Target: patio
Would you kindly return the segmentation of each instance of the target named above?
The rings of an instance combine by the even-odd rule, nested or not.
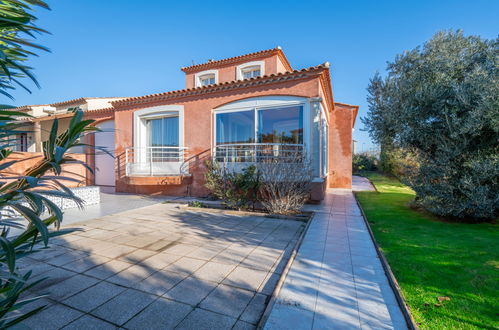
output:
[[[302,222],[250,216],[239,216],[187,211],[171,204],[156,204],[70,225],[61,229],[62,235],[52,238],[50,242],[51,247],[20,260],[20,266],[33,270],[32,279],[49,278],[31,290],[31,295],[49,294],[44,299],[25,307],[31,309],[41,305],[48,305],[45,310],[23,322],[17,329],[111,329],[115,328],[138,329],[171,329],[253,329],[258,322],[304,226]]]

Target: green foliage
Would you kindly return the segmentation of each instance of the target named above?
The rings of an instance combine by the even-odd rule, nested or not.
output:
[[[204,204],[199,201],[192,201],[191,203],[190,201],[188,205],[191,207],[202,208],[204,208]]]
[[[228,207],[234,209],[248,209],[251,205],[253,209],[258,198],[258,191],[260,183],[260,178],[255,166],[250,166],[244,169],[240,172],[231,170],[215,161],[206,161],[207,170],[205,173],[205,186]]]
[[[30,41],[35,38],[36,34],[47,33],[46,31],[35,26],[36,17],[29,13],[35,7],[40,7],[48,9],[48,5],[44,2],[39,0],[2,0],[0,3],[0,93],[12,99],[12,97],[9,92],[18,86],[29,92],[31,91],[19,80],[26,77],[31,80],[39,87],[38,83],[31,71],[32,68],[23,63],[31,56],[36,56],[34,50],[48,51],[49,50],[45,47]]]
[[[20,177],[5,177],[4,181],[0,183],[0,211],[3,215],[0,219],[0,224],[3,228],[0,238],[0,328],[8,328],[42,309],[40,307],[26,314],[22,314],[18,309],[37,298],[25,300],[18,302],[19,296],[37,283],[27,283],[32,272],[21,274],[16,267],[16,260],[30,253],[34,245],[40,243],[47,247],[50,237],[48,226],[53,224],[58,228],[63,216],[61,210],[48,197],[53,196],[71,199],[81,205],[81,200],[72,193],[60,180],[77,180],[60,176],[63,164],[76,164],[87,165],[67,155],[68,150],[74,147],[84,145],[79,142],[85,132],[92,132],[97,129],[90,126],[94,120],[83,120],[83,111],[76,112],[71,121],[67,130],[61,134],[57,135],[58,120],[54,120],[49,139],[43,143],[43,159],[27,170]],[[7,110],[0,110],[0,140],[9,142],[9,138],[13,133],[12,128],[18,128],[20,124],[14,120],[19,116],[26,116],[26,114]],[[11,152],[9,143],[4,143],[0,148],[0,157],[3,161],[0,165],[0,170],[7,170],[13,165],[14,161],[9,161],[9,156]],[[27,221],[28,225],[21,234],[16,237],[8,237],[10,228],[23,228],[19,221]]]
[[[386,147],[382,149],[380,155],[380,169],[385,173],[396,177],[402,180],[409,177],[414,170],[418,168],[419,164],[416,152],[411,152],[406,149],[398,148],[390,148]]]
[[[370,172],[368,176],[379,192],[358,192],[356,195],[367,217],[376,239],[387,259],[413,315],[420,329],[497,329],[497,319],[499,283],[497,279],[499,260],[499,251],[497,247],[499,236],[497,225],[488,223],[477,224],[455,223],[440,221],[430,214],[412,209],[410,205],[415,196],[414,191],[393,178]],[[450,301],[438,302],[438,296],[450,297]]]
[[[378,169],[378,165],[379,161],[378,160],[375,156],[365,153],[360,153],[362,154],[354,154],[352,158],[352,168],[354,173],[357,173],[365,171],[375,171]]]
[[[387,76],[383,78],[377,73],[368,86],[369,113],[363,121],[373,139],[389,150],[401,148],[417,156],[417,164],[403,175],[403,179],[416,193],[417,203],[435,214],[463,218],[472,218],[478,221],[498,217],[499,206],[499,39],[485,40],[475,36],[466,37],[460,32],[438,32],[433,38],[422,46],[397,56],[393,63],[389,63]]]

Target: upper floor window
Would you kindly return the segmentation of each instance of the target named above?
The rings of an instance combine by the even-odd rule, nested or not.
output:
[[[215,84],[215,75],[213,74],[206,74],[208,75],[204,75],[199,78],[201,87],[202,86],[205,86],[213,84]]]
[[[206,71],[200,72],[195,75],[195,87],[199,87],[206,86],[218,83],[218,71],[216,70],[210,70]]]
[[[236,72],[236,76],[237,80],[247,79],[259,77],[264,75],[265,73],[265,62],[263,61],[252,61],[254,62],[245,63],[238,66],[237,65]]]
[[[243,68],[242,71],[242,75],[243,79],[247,79],[257,77],[261,75],[261,71],[260,66],[250,66],[252,67]]]

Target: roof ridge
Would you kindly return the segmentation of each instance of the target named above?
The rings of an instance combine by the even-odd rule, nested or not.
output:
[[[275,52],[279,52],[283,53],[281,48],[282,47],[278,46],[277,47],[270,49],[263,50],[236,56],[222,59],[218,60],[209,60],[206,62],[201,63],[183,67],[181,67],[181,70],[185,72],[189,71],[193,71],[200,68],[207,66],[211,66],[215,64],[226,63],[235,62],[233,61],[238,61],[245,58],[260,55],[267,53]]]

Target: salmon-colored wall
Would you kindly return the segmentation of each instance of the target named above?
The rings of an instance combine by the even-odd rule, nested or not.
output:
[[[0,164],[9,161],[17,160],[17,162],[13,164],[6,169],[2,171],[2,176],[6,177],[23,175],[27,169],[33,166],[43,159],[43,154],[39,152],[14,152],[5,160],[0,162]],[[77,187],[86,185],[86,170],[84,166],[79,164],[66,164],[62,166],[63,171],[60,176],[63,176],[78,180],[78,182],[75,182],[61,179],[60,181],[69,187]],[[86,154],[68,154],[72,157],[80,161],[86,161]]]
[[[329,137],[328,146],[329,150],[328,161],[329,171],[327,188],[346,188],[350,189],[352,184],[352,133],[353,111],[351,107],[335,104],[334,110],[330,113],[329,130]]]
[[[317,97],[319,90],[319,80],[316,76],[300,80],[288,81],[236,90],[236,89],[218,93],[190,96],[180,99],[137,105],[132,109],[115,111],[115,129],[116,153],[118,166],[116,187],[117,191],[132,192],[137,192],[137,186],[141,186],[140,193],[187,194],[198,196],[203,196],[209,194],[204,185],[204,161],[210,158],[213,138],[212,131],[213,110],[225,104],[247,98],[262,96],[279,95],[309,97]],[[151,185],[148,178],[134,178],[133,185],[125,175],[125,149],[133,145],[133,111],[158,105],[184,105],[184,146],[188,148],[186,158],[189,165],[189,171],[192,176],[191,181],[186,187],[171,185]]]
[[[237,79],[237,66],[246,63],[256,61],[264,61],[265,65],[265,70],[263,74],[268,75],[286,71],[281,61],[277,55],[273,55],[268,57],[241,61],[236,63],[232,63],[228,65],[211,68],[206,70],[202,70],[186,73],[186,89],[195,88],[195,75],[201,72],[211,70],[218,70],[218,83],[233,81]]]

